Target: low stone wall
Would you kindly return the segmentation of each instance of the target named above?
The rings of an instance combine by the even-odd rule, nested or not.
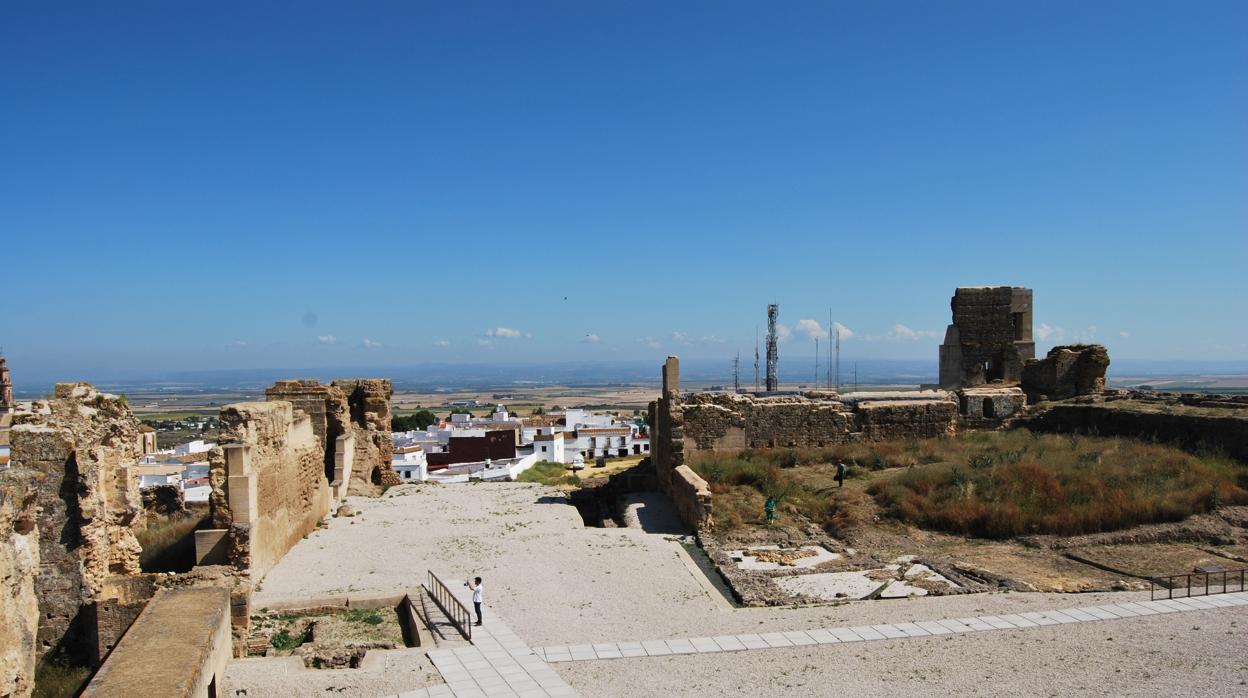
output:
[[[156,696],[172,698],[207,698],[220,695],[220,683],[232,654],[230,626],[230,594],[225,588],[161,589],[148,604],[110,655],[81,695],[86,698],[128,698],[134,696]]]
[[[1190,450],[1211,449],[1224,450],[1229,456],[1248,463],[1248,405],[1241,409],[1230,408],[1214,412],[1209,408],[1189,408],[1180,403],[1170,406],[1145,403],[1133,404],[1129,401],[1082,402],[1055,403],[1026,421],[1025,426],[1036,431],[1067,433],[1087,433],[1105,436],[1123,436],[1171,443]]]
[[[869,440],[882,440],[902,438],[926,438],[952,435],[956,433],[959,417],[957,404],[950,400],[929,400],[909,401],[896,401],[859,403],[857,412],[858,422],[863,437]]]
[[[712,528],[712,494],[706,481],[685,464],[674,469],[669,494],[683,523],[694,531]]]

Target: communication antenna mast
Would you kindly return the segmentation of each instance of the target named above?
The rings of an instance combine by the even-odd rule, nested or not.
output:
[[[778,304],[768,304],[768,333],[766,341],[766,391],[771,392],[778,390],[778,343],[777,332]]]
[[[835,336],[835,388],[838,392],[841,387],[841,383],[839,370],[840,360],[840,328],[838,326],[834,328]]]
[[[755,392],[760,391],[760,357],[758,335],[758,328],[756,324],[756,341],[754,355],[754,384]]]
[[[854,392],[857,393],[858,391],[858,372],[856,362],[854,362]]]
[[[734,394],[740,392],[739,374],[740,360],[739,352],[738,351],[734,360]]]
[[[827,364],[825,380],[828,389],[832,389],[833,385],[833,358],[832,354],[833,350],[831,341],[826,346],[829,352],[829,356]],[[831,340],[833,329],[832,310],[829,308],[829,322],[828,324],[829,338]]]
[[[815,389],[819,389],[819,362],[820,358],[819,347],[819,337],[815,336],[815,362],[814,383]]]

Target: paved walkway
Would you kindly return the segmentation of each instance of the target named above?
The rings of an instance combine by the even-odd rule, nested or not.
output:
[[[531,649],[500,620],[490,617],[488,625],[473,627],[473,645],[433,650],[426,653],[447,683],[402,694],[390,698],[431,698],[449,696],[457,698],[573,696],[577,695],[547,663],[755,650],[785,647],[874,641],[1126,619],[1136,617],[1242,606],[1248,606],[1248,591],[1193,598],[1119,603],[1039,612],[809,630],[680,639],[613,642]]]
[[[575,691],[506,625],[486,609],[486,624],[472,627],[472,645],[432,650],[426,654],[445,680],[445,684],[400,694],[392,698],[430,698],[452,696],[456,698],[536,698],[576,696]],[[468,608],[472,607],[470,597],[461,590],[451,589],[452,593]]]
[[[863,626],[666,640],[613,642],[541,648],[534,650],[540,658],[550,663],[683,654],[712,653],[799,646],[873,641],[998,630],[1017,629],[1062,624],[1107,621],[1143,616],[1248,605],[1248,591],[1209,596],[1169,600],[1130,602],[1038,612]]]

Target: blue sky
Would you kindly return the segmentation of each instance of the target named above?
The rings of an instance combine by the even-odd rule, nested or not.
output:
[[[881,3],[583,2],[551,3],[6,3],[0,23],[0,230],[6,291],[0,298],[0,343],[15,365],[114,368],[311,367],[453,361],[517,361],[723,357],[750,353],[768,302],[780,302],[788,355],[810,354],[831,313],[847,329],[845,356],[934,359],[956,285],[1032,286],[1040,344],[1095,339],[1120,358],[1248,359],[1248,47],[1248,4],[1240,2],[900,2]]]

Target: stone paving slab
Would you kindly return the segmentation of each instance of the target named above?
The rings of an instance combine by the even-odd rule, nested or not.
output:
[[[658,656],[676,654],[725,652],[838,643],[903,639],[986,631],[1015,630],[1063,624],[1122,620],[1150,615],[1248,606],[1248,592],[1235,592],[1208,597],[1129,602],[1038,612],[861,626],[720,636],[700,638],[595,644],[592,648],[613,647],[624,656]],[[567,647],[552,647],[536,651],[550,662],[574,661]]]

